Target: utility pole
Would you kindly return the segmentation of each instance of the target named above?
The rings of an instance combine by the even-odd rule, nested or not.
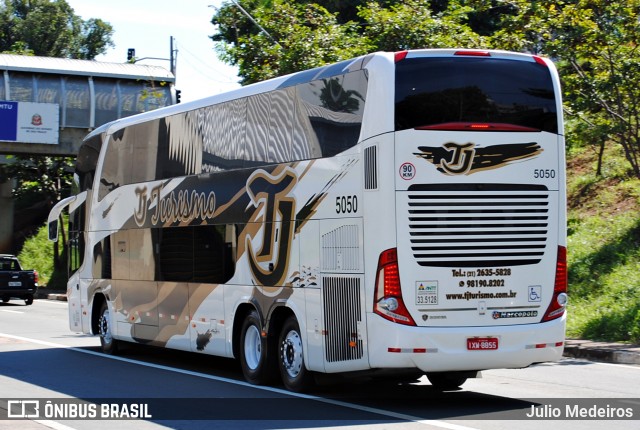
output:
[[[159,60],[170,61],[170,72],[176,77],[176,72],[177,56],[178,50],[173,48],[174,42],[174,37],[170,35],[170,58],[147,57],[137,58],[135,56],[135,48],[129,48],[127,52],[127,62],[134,64],[142,60],[152,59],[153,60]]]
[[[173,43],[174,41],[174,37],[170,35],[170,70],[174,77],[176,76],[177,51],[177,50],[174,51]]]

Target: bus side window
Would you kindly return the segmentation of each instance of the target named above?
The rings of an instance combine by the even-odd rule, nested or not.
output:
[[[131,147],[126,144],[126,140],[127,128],[114,133],[108,142],[101,175],[98,192],[98,201],[101,201],[107,194],[121,186],[131,182],[131,174],[132,162]]]
[[[193,228],[187,227],[173,227],[160,229],[160,272],[162,281],[183,282],[190,282],[193,278]]]
[[[366,96],[367,84],[367,79],[363,70],[338,76],[334,76],[298,85],[297,89],[298,99],[296,105],[296,120],[309,145],[310,158],[323,157],[331,157],[352,147],[357,144],[359,138]],[[321,154],[319,154],[316,145],[320,147]]]
[[[95,244],[93,250],[93,272],[93,277],[97,279],[112,279],[111,264],[111,236],[107,236],[102,240]]]
[[[235,271],[235,235],[233,231],[234,225],[207,225],[209,226],[179,227],[160,229],[160,277],[162,281],[212,283],[225,283],[232,277]]]
[[[271,98],[271,93],[266,93],[262,94],[258,94],[248,98],[246,127],[245,136],[245,161],[259,162],[264,165],[268,163],[267,150],[268,135]],[[245,163],[245,165],[251,165],[251,163]]]
[[[69,247],[68,263],[69,275],[73,274],[79,269],[83,262],[85,246],[85,238],[84,234],[85,226],[85,211],[86,203],[82,203],[78,208],[69,214],[69,234],[68,249]]]
[[[273,163],[278,163],[292,161],[291,146],[292,139],[295,101],[294,102],[295,89],[293,87],[275,91],[271,93],[271,101],[268,136],[268,148],[267,161]]]

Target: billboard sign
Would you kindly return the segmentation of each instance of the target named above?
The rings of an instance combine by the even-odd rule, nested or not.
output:
[[[6,101],[0,101],[0,141],[24,143],[58,144],[59,134],[59,104],[54,104],[23,102]]]

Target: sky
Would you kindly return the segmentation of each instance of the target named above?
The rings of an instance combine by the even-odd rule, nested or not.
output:
[[[174,50],[177,48],[176,89],[181,90],[181,101],[185,102],[213,95],[239,87],[236,69],[227,65],[219,60],[214,49],[214,42],[208,37],[216,31],[210,20],[216,10],[211,6],[219,7],[224,0],[67,0],[67,2],[82,19],[99,18],[111,24],[114,30],[112,37],[115,47],[111,48],[104,54],[96,57],[97,61],[124,63],[127,59],[127,51],[130,47],[135,49],[136,58],[151,57],[163,58],[167,60],[140,60],[138,64],[162,66],[169,70],[170,36],[174,36]]]

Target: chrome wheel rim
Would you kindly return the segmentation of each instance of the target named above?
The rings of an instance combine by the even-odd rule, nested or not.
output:
[[[300,336],[296,330],[290,330],[283,340],[281,347],[282,349],[281,354],[282,360],[282,364],[289,377],[295,378],[301,373],[303,362],[303,350]]]
[[[260,333],[258,329],[255,325],[251,325],[247,330],[245,334],[244,347],[244,351],[245,361],[248,367],[252,370],[254,370],[258,368],[261,358],[261,338]]]
[[[110,328],[110,322],[109,313],[107,309],[101,316],[99,322],[99,334],[105,343],[106,344],[110,344],[112,341],[112,334]]]

